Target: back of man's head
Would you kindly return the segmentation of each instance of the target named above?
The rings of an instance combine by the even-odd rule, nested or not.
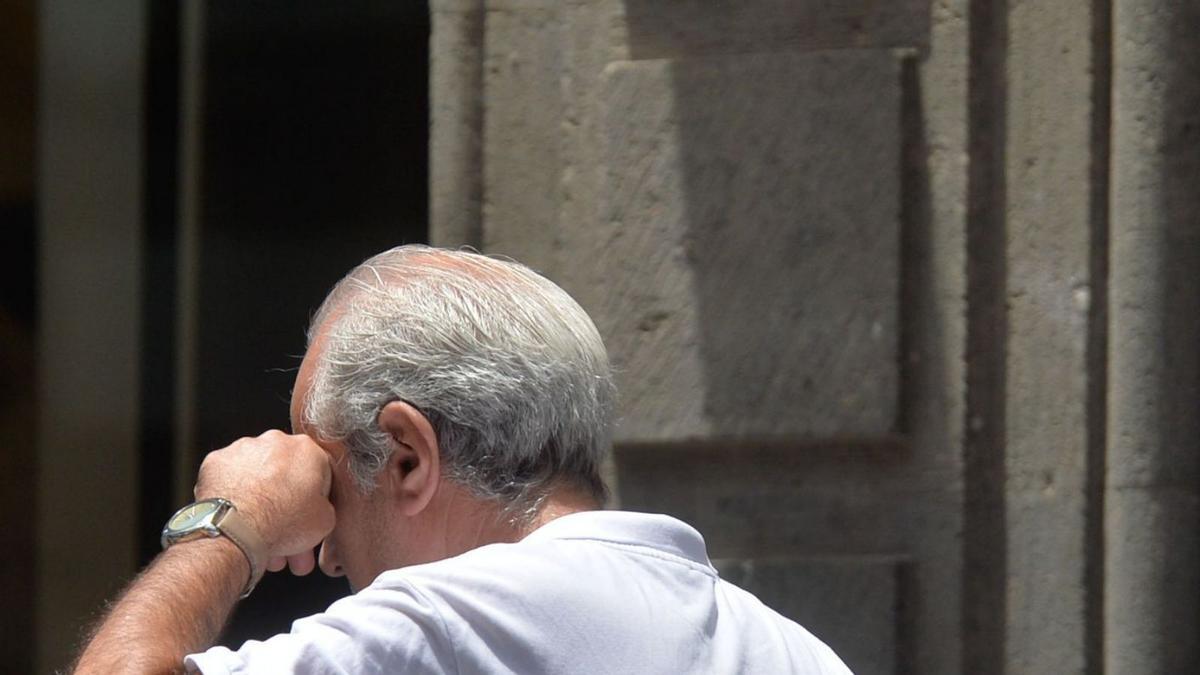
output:
[[[561,485],[580,490],[602,504],[607,494],[599,470],[608,447],[615,392],[606,352],[596,328],[584,310],[562,289],[520,264],[472,253],[409,245],[391,249],[367,260],[338,283],[315,315],[309,331],[310,346],[320,337],[322,350],[304,412],[307,423],[325,439],[345,442],[349,452],[350,469],[362,491],[369,491],[390,454],[389,438],[375,423],[380,409],[391,400],[405,401],[427,416],[436,434],[446,477],[469,489],[477,497],[499,501],[507,507],[531,513],[549,490]]]

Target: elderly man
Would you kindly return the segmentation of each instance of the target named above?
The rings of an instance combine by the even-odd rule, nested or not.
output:
[[[193,503],[171,518],[163,532],[165,550],[116,603],[79,659],[80,672],[164,672],[186,668],[205,672],[586,673],[847,673],[841,661],[812,635],[717,576],[695,529],[666,516],[600,510],[607,495],[598,470],[608,446],[614,392],[606,351],[589,317],[563,290],[523,266],[470,253],[407,245],[376,255],[337,284],[316,315],[291,401],[292,435],[272,430],[211,453],[201,466]],[[233,650],[211,646],[238,598],[248,595],[266,570],[308,574],[318,562],[312,552],[319,543],[319,567],[329,575],[346,575],[355,594],[336,602],[324,613],[295,621],[291,632]]]

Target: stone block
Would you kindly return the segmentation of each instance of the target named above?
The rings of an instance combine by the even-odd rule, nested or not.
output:
[[[859,558],[726,559],[713,561],[722,577],[756,595],[767,605],[803,626],[827,644],[859,675],[894,673],[900,671],[902,623],[905,619],[899,612],[903,605],[906,564],[901,560],[883,557]]]
[[[671,514],[692,524],[707,536],[710,551],[722,557],[781,556],[799,552],[844,555],[856,555],[882,551],[908,550],[915,530],[922,534],[943,527],[938,516],[961,503],[951,474],[911,467],[902,448],[886,445],[863,447],[776,444],[771,446],[714,441],[681,443],[664,446],[620,446],[616,453],[622,507],[638,511],[657,511]],[[927,591],[931,596],[941,591],[932,587]]]
[[[552,269],[558,223],[560,167],[559,154],[559,129],[564,113],[559,80],[565,56],[559,38],[562,28],[559,12],[549,7],[489,12],[486,22],[484,73],[484,98],[487,103],[483,136],[483,246],[490,253],[511,255],[545,273]]]
[[[431,2],[430,69],[430,135],[429,226],[431,243],[441,246],[480,245],[482,172],[480,167],[483,117],[483,38],[484,14],[477,0],[436,0]]]
[[[929,23],[929,2],[925,0],[899,0],[883,3],[864,0],[833,2],[826,0],[752,0],[736,2],[713,2],[709,0],[625,0],[629,51],[634,59],[701,57],[726,54],[856,48],[919,47],[928,45]]]
[[[897,305],[899,293],[899,65],[889,53],[876,51],[742,56],[690,61],[618,62],[607,67],[602,78],[598,211],[590,222],[564,223],[564,249],[593,252],[562,271],[560,279],[595,315],[622,377],[623,411],[618,440],[649,442],[710,437],[881,437],[893,431],[897,391]]]
[[[1107,608],[1105,646],[1105,673],[1180,673],[1193,671],[1200,657],[1196,636],[1196,607],[1200,605],[1200,544],[1192,532],[1200,518],[1200,499],[1194,489],[1117,489],[1106,493],[1105,568],[1114,571],[1105,578],[1105,601]]]
[[[736,444],[715,442],[617,448],[616,456],[622,509],[669,513],[693,525],[703,534],[712,558],[756,559],[805,558],[867,559],[885,553],[920,561],[906,568],[904,613],[907,618],[898,626],[901,667],[889,672],[954,673],[962,669],[956,636],[962,624],[959,510],[963,501],[955,471],[914,463],[911,449],[893,446],[843,447]],[[810,627],[816,632],[821,625],[814,621]]]

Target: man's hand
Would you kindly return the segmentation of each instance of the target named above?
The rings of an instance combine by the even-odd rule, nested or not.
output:
[[[223,449],[210,453],[202,463],[194,492],[197,499],[220,497],[231,501],[242,516],[248,520],[268,547],[267,570],[277,571],[287,565],[295,575],[309,574],[315,567],[313,550],[333,529],[335,522],[334,509],[329,500],[331,477],[330,456],[307,435],[289,435],[275,429],[252,438],[243,438]]]
[[[227,537],[201,538],[177,544],[160,554],[119,599],[96,630],[77,665],[77,673],[160,673],[181,671],[184,655],[210,647],[246,584],[245,558]],[[331,461],[327,453],[308,436],[269,431],[257,437],[243,439],[210,454],[204,459],[194,493],[198,499],[220,497],[229,500],[265,542],[271,559],[268,568],[276,572],[288,564],[296,574],[306,574],[314,568],[313,550],[335,526],[334,510],[330,502]]]

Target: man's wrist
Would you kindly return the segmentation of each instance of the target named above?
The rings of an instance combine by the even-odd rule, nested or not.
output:
[[[163,547],[167,548],[201,539],[216,538],[226,539],[240,550],[248,567],[248,575],[240,597],[248,596],[265,572],[268,561],[268,548],[253,524],[241,514],[232,502],[223,498],[204,498],[183,507],[172,516],[164,526],[161,539]]]
[[[226,597],[230,597],[234,600],[240,598],[247,583],[248,566],[246,557],[236,543],[226,537],[203,537],[180,542],[163,551],[159,558],[162,564],[177,568],[182,567],[195,568],[203,571],[197,575],[197,581]]]
[[[218,526],[224,538],[230,539],[242,552],[248,565],[249,577],[241,595],[243,599],[251,593],[265,573],[268,562],[268,549],[256,526],[232,505],[226,512]]]

